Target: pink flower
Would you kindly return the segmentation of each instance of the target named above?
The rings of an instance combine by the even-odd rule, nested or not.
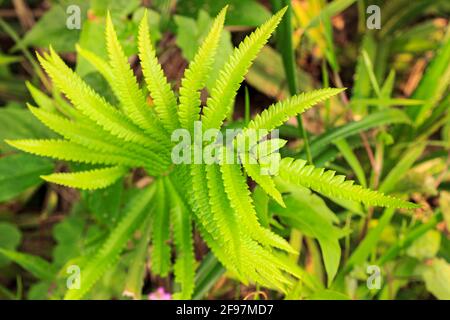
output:
[[[148,295],[148,300],[171,300],[172,297],[170,293],[169,292],[165,292],[165,290],[163,287],[159,287],[156,291],[153,292]]]

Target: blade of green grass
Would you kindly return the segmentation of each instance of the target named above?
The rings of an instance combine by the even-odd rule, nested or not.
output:
[[[204,258],[197,272],[195,280],[196,284],[195,289],[193,296],[193,300],[198,300],[203,298],[209,291],[212,287],[225,272],[225,270],[215,256],[210,252]]]
[[[374,72],[373,65],[373,64],[367,52],[363,48],[362,54],[363,60],[367,71],[369,76],[370,81],[375,92],[378,97],[380,97],[381,93],[381,91]]]
[[[363,118],[362,120],[349,123],[342,126],[331,129],[311,141],[311,152],[314,157],[325,151],[332,142],[343,138],[347,138],[360,132],[376,127],[389,124],[398,123],[403,123],[407,124],[411,122],[406,114],[400,110],[396,109],[385,109],[371,114]],[[283,130],[279,133],[283,136]]]
[[[39,279],[46,280],[53,280],[58,272],[55,269],[50,263],[43,259],[37,256],[0,248],[0,254],[4,255],[4,256],[18,264]]]
[[[417,239],[424,235],[427,231],[432,229],[441,221],[443,216],[441,212],[437,212],[437,213],[433,215],[431,219],[427,222],[419,225],[409,232],[401,241],[397,242],[391,247],[377,260],[375,264],[381,266],[387,262],[393,259],[403,250],[407,248]]]

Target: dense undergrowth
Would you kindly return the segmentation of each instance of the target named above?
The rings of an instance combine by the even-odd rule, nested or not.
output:
[[[8,3],[0,11],[14,9],[15,15],[0,19],[2,50],[0,61],[0,247],[0,299],[220,299],[450,299],[450,214],[449,133],[450,31],[448,21],[450,9],[447,1],[325,1],[178,1],[91,1],[73,3],[35,1],[19,9]],[[73,27],[80,12],[80,30]]]

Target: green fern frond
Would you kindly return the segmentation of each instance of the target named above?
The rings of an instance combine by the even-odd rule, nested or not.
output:
[[[279,102],[271,106],[260,114],[256,115],[254,119],[250,121],[247,127],[256,130],[264,129],[270,131],[281,125],[290,118],[307,110],[316,104],[329,98],[345,90],[341,88],[324,88],[326,89],[313,90],[315,91],[300,94]]]
[[[56,173],[49,175],[41,176],[41,178],[49,182],[69,187],[76,188],[84,190],[92,190],[104,188],[113,184],[120,178],[126,174],[127,170],[126,168],[118,166],[114,167],[99,169],[88,171],[72,173]]]
[[[57,87],[67,96],[74,106],[82,112],[87,117],[114,135],[125,140],[151,147],[156,145],[141,132],[142,131],[102,97],[96,93],[76,74],[67,66],[55,52],[51,49],[51,55],[47,56],[47,60],[38,54],[38,59]]]
[[[265,228],[261,226],[257,219],[257,215],[253,205],[248,186],[244,177],[242,174],[240,166],[236,164],[226,164],[224,163],[219,166],[222,173],[223,182],[227,196],[230,201],[231,206],[236,212],[239,218],[240,223],[245,227],[247,232],[255,239],[262,244],[273,246],[286,251],[293,252],[293,250],[290,246],[284,239]]]
[[[188,129],[192,134],[194,122],[198,120],[200,116],[200,107],[201,103],[199,90],[203,88],[208,78],[209,73],[213,64],[220,38],[222,33],[227,7],[225,7],[218,15],[213,24],[211,30],[186,71],[180,89],[180,103],[178,111],[180,122],[183,128]]]
[[[230,257],[230,252],[233,256],[237,253],[226,247],[232,245],[229,241],[223,241],[230,236],[221,237],[221,231],[216,229],[216,227],[223,228],[226,226],[215,223],[209,226],[212,232],[207,232],[204,226],[208,221],[203,224],[198,220],[199,212],[198,207],[196,211],[197,226],[203,238],[219,260],[230,272],[242,282],[246,284],[250,281],[254,281],[268,287],[279,289],[283,291],[286,289],[285,283],[289,281],[282,272],[283,268],[278,268],[276,264],[265,265],[267,257],[271,252],[264,249],[255,241],[250,238],[250,231],[246,228],[238,228],[231,223],[227,224],[228,228],[239,234],[239,262],[240,270],[236,269],[236,261]],[[214,210],[221,210],[220,204],[223,205],[222,209],[230,206],[227,200],[221,199],[220,195],[224,193],[223,186],[219,183],[213,185],[212,182],[220,179],[220,172],[216,166],[208,165],[193,165],[190,167],[195,167],[193,175],[201,176],[206,166],[207,173],[208,187],[211,187],[212,192],[210,194],[217,200],[210,201],[214,207],[217,206]],[[203,178],[193,178],[193,188],[200,190],[199,183]],[[239,226],[243,225],[242,219],[236,220]],[[264,276],[259,273],[265,273],[262,269],[269,270]],[[230,217],[222,216],[227,221],[231,221]],[[275,280],[271,280],[268,274],[272,274]],[[255,252],[258,252],[259,259],[255,257]],[[206,205],[208,202],[205,203],[206,210],[210,210]],[[210,222],[218,218],[210,218]],[[210,233],[218,235],[214,238]],[[222,187],[221,194],[218,193]],[[206,213],[203,210],[202,214]]]
[[[212,211],[208,198],[208,190],[206,174],[206,166],[201,164],[195,165],[182,165],[175,166],[171,181],[174,187],[176,186],[178,196],[186,205],[184,205],[193,211],[193,219],[202,237],[214,254],[228,270],[231,273],[244,283],[248,283],[247,279],[241,277],[237,271],[233,262],[228,255],[221,240],[220,232],[214,222]]]
[[[247,277],[266,287],[276,289],[286,293],[288,287],[292,285],[292,280],[282,272],[284,270],[278,267],[277,259],[273,256],[273,252],[268,250],[257,243],[257,241],[252,240],[244,236],[245,244],[243,249],[244,263],[243,269],[245,270]]]
[[[214,164],[206,166],[206,174],[211,208],[213,215],[214,222],[218,226],[222,241],[226,244],[224,250],[225,248],[226,253],[235,266],[237,271],[241,273],[241,245],[240,240],[242,231],[240,227],[238,218],[233,210],[230,206],[228,199],[224,197],[225,191],[222,180],[219,165]]]
[[[168,208],[166,193],[163,178],[161,178],[156,183],[157,190],[153,215],[153,228],[152,239],[151,262],[151,269],[156,275],[165,276],[168,274],[170,266],[170,255],[171,249],[168,243],[170,236],[169,216],[166,211]]]
[[[264,140],[255,145],[250,151],[251,153],[255,155],[256,159],[260,159],[271,155],[272,153],[277,152],[283,147],[284,147],[287,142],[287,140],[275,138],[271,139]]]
[[[146,164],[146,168],[155,166],[161,169],[166,168],[169,164],[168,160],[160,157],[153,152],[127,143],[110,135],[99,127],[92,123],[88,124],[71,121],[55,114],[28,105],[30,111],[44,124],[52,130],[69,140],[81,145],[91,150],[106,153],[120,154],[125,157],[133,158]],[[132,153],[127,152],[124,145],[133,151]]]
[[[64,298],[66,300],[75,300],[83,298],[93,286],[108,269],[112,265],[118,260],[120,254],[132,235],[140,226],[147,216],[149,205],[154,196],[155,192],[154,186],[151,186],[135,196],[129,203],[124,211],[123,217],[111,233],[97,254],[87,264],[83,269],[81,285],[79,289],[69,289]]]
[[[299,186],[306,187],[330,197],[360,201],[367,204],[391,207],[414,208],[414,204],[354,185],[334,172],[307,165],[304,160],[281,159],[277,180],[261,172],[281,157],[276,151],[287,142],[280,139],[250,141],[251,128],[264,136],[290,118],[303,112],[317,103],[337,94],[343,90],[328,88],[294,96],[287,100],[274,104],[253,119],[235,141],[243,137],[249,147],[237,151],[242,163],[198,164],[173,164],[171,159],[172,145],[169,134],[180,128],[188,129],[192,134],[194,122],[200,118],[204,130],[219,129],[231,111],[237,91],[252,63],[281,20],[286,9],[281,10],[243,41],[234,51],[221,71],[201,116],[200,90],[204,88],[212,68],[223,28],[226,11],[225,7],[217,16],[207,36],[186,72],[181,84],[179,103],[157,59],[155,49],[150,41],[147,12],[139,25],[138,47],[145,83],[154,102],[154,108],[147,103],[146,90],[141,88],[118,39],[109,14],[106,23],[107,62],[88,50],[77,47],[78,53],[91,63],[108,82],[118,102],[118,106],[101,96],[70,68],[53,49],[37,57],[58,90],[54,101],[33,87],[29,87],[40,108],[29,106],[30,111],[43,123],[63,138],[50,140],[19,140],[6,142],[18,149],[38,155],[62,160],[93,164],[99,167],[89,171],[53,174],[41,177],[47,181],[76,188],[89,190],[107,187],[122,178],[131,169],[144,167],[151,176],[158,176],[150,187],[131,200],[122,219],[104,243],[101,249],[88,260],[83,268],[81,290],[68,290],[66,299],[81,299],[116,261],[128,241],[143,222],[148,220],[148,236],[151,240],[151,268],[154,275],[167,276],[171,270],[172,244],[175,250],[173,270],[176,282],[181,289],[173,297],[184,299],[190,299],[194,290],[196,265],[193,241],[193,223],[208,246],[224,267],[237,279],[245,284],[255,283],[288,293],[303,275],[286,257],[295,251],[284,238],[271,231],[270,226],[273,220],[260,223],[255,205],[263,203],[265,209],[258,208],[259,217],[264,217],[268,199],[263,193],[254,203],[244,172],[259,185],[264,192],[282,206],[290,205],[274,184],[282,179]],[[139,248],[140,262],[144,261],[149,240],[145,238]],[[135,291],[141,289],[143,274],[138,271],[135,276]],[[226,158],[228,149],[222,148],[220,154]]]
[[[281,20],[287,8],[286,7],[272,17],[243,41],[235,50],[223,68],[212,90],[211,95],[207,101],[207,105],[203,110],[202,120],[204,130],[213,129],[219,129],[231,108],[237,91],[247,72],[253,61]]]
[[[281,160],[279,172],[281,178],[289,182],[309,188],[324,195],[343,199],[352,200],[365,203],[367,205],[383,206],[386,207],[411,209],[418,208],[418,205],[389,196],[379,192],[364,188],[358,185],[354,185],[354,181],[349,180],[345,181],[345,176],[339,175],[335,175],[335,171],[316,168],[311,165],[307,165],[307,162],[303,160],[295,160],[291,158],[285,158]]]
[[[138,41],[139,55],[144,76],[150,94],[154,101],[155,110],[167,131],[170,132],[180,127],[177,115],[177,102],[175,97],[158,61],[155,50],[152,45],[149,32],[147,11],[145,11],[144,17],[143,17],[139,27]]]
[[[159,123],[146,101],[144,94],[138,85],[136,79],[120,44],[117,37],[109,12],[106,24],[106,42],[112,68],[112,74],[115,85],[115,92],[120,102],[125,113],[135,124],[153,134],[156,138],[160,135],[166,134]],[[161,130],[155,132],[159,127]]]

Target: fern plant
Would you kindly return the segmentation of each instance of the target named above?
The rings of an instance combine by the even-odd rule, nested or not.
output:
[[[88,50],[77,48],[79,54],[89,61],[107,81],[115,94],[117,105],[112,105],[71,70],[52,48],[38,60],[55,85],[67,98],[71,105],[63,104],[55,111],[29,105],[29,109],[41,122],[61,136],[57,139],[45,140],[16,140],[7,142],[18,149],[37,155],[73,162],[93,165],[91,170],[42,176],[46,181],[70,187],[89,190],[107,187],[126,175],[134,168],[143,168],[156,180],[139,198],[135,199],[99,251],[83,265],[81,289],[67,291],[65,299],[78,299],[84,297],[106,270],[117,261],[129,238],[145,222],[152,227],[143,229],[151,234],[152,249],[150,260],[153,274],[167,276],[171,268],[171,229],[176,256],[173,267],[175,281],[181,286],[176,298],[189,299],[193,294],[196,261],[194,257],[192,233],[193,223],[213,253],[232,275],[245,284],[256,283],[285,292],[289,291],[302,274],[297,266],[285,259],[286,253],[295,253],[286,240],[260,224],[246,176],[250,177],[275,201],[285,207],[283,196],[277,187],[274,177],[260,174],[264,162],[261,158],[255,163],[173,164],[171,160],[172,141],[171,133],[180,127],[193,133],[195,122],[200,120],[204,129],[220,129],[231,110],[238,89],[257,54],[266,43],[282,18],[285,10],[278,12],[243,41],[234,51],[220,73],[205,106],[201,107],[200,92],[204,87],[212,68],[224,24],[226,7],[217,16],[208,35],[184,75],[178,97],[172,90],[162,70],[149,37],[148,21],[146,14],[140,24],[138,36],[139,55],[146,86],[153,102],[149,104],[145,90],[139,86],[117,37],[110,16],[106,23],[106,39],[109,61],[105,61]],[[357,186],[334,172],[316,168],[302,160],[286,158],[281,160],[277,179],[311,189],[326,196],[357,201],[370,205],[398,208],[415,208],[414,204]],[[290,118],[339,93],[344,89],[328,88],[298,95],[270,106],[247,125],[240,136],[244,138],[250,129],[272,131]],[[249,149],[239,152],[241,160],[250,157]]]

